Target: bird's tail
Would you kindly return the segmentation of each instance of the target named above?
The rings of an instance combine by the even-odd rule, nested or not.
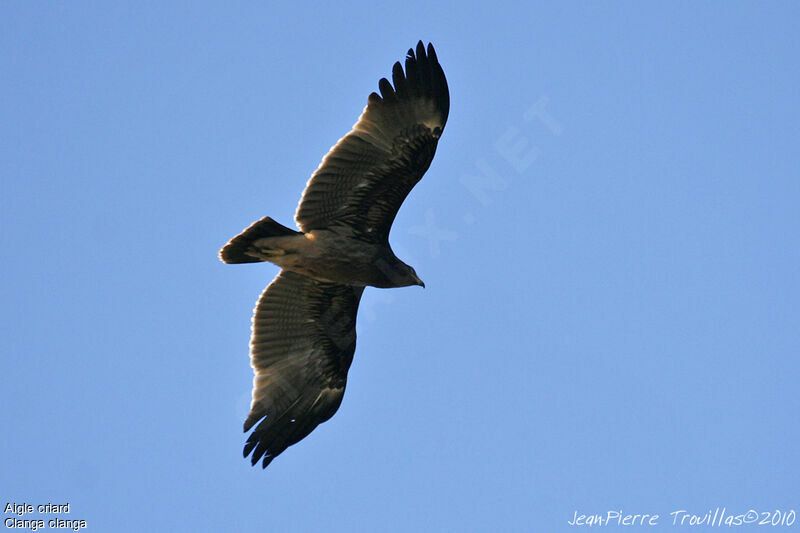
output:
[[[219,252],[220,259],[226,263],[248,263],[261,262],[267,260],[264,256],[265,252],[263,243],[256,242],[261,239],[279,237],[299,235],[300,233],[280,224],[269,217],[265,217],[250,226],[241,233],[229,241]]]

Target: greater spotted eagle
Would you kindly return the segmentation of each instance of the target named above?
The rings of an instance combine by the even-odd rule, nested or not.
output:
[[[254,311],[250,352],[254,376],[251,410],[244,424],[244,432],[252,430],[244,447],[244,457],[250,455],[253,466],[261,459],[264,468],[288,447],[298,442],[335,413],[341,403],[356,344],[356,314],[364,286],[386,288],[424,285],[413,268],[396,258],[388,242],[391,225],[403,201],[430,166],[449,113],[449,90],[432,44],[425,48],[421,41],[406,53],[405,70],[399,61],[393,65],[391,84],[385,77],[378,82],[380,93],[370,93],[367,106],[350,132],[332,147],[308,182],[294,216],[300,231],[291,230],[268,217],[258,220],[223,247],[218,256],[226,263],[248,263],[268,261],[283,269],[262,293]]]

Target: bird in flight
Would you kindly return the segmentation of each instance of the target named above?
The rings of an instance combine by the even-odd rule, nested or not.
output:
[[[244,424],[244,432],[252,430],[244,447],[244,457],[250,455],[253,466],[261,459],[263,469],[288,447],[302,440],[321,423],[331,418],[341,404],[356,342],[356,312],[365,286],[384,288],[424,285],[413,268],[396,257],[387,241],[392,223],[403,201],[430,166],[449,113],[449,94],[446,79],[431,43],[426,49],[420,40],[415,49],[408,50],[404,69],[400,62],[393,64],[391,84],[385,77],[378,82],[380,93],[370,93],[367,105],[352,130],[332,147],[308,182],[294,216],[300,232],[286,227],[267,216],[256,222],[226,244],[218,254],[224,263],[270,262],[283,268],[261,295],[254,311],[249,352],[254,373],[251,410]]]

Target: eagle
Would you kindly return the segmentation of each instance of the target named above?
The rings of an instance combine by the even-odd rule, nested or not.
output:
[[[425,48],[421,40],[405,57],[405,70],[400,62],[393,64],[391,84],[385,77],[378,81],[379,92],[369,94],[366,107],[351,130],[331,148],[307,183],[294,217],[300,231],[285,227],[268,216],[258,220],[228,242],[218,254],[222,262],[231,264],[271,262],[282,269],[259,297],[252,320],[250,359],[254,374],[251,409],[244,423],[244,433],[250,432],[243,451],[254,466],[261,459],[263,469],[289,447],[306,437],[320,424],[330,419],[341,405],[356,344],[356,314],[365,286],[384,288],[425,286],[413,268],[396,257],[388,241],[391,226],[403,201],[430,166],[449,114],[449,89],[432,43]]]

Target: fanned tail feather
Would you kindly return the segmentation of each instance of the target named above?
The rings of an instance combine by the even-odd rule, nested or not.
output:
[[[273,237],[293,236],[301,233],[284,226],[269,217],[265,217],[250,226],[241,233],[229,241],[219,252],[220,259],[225,263],[234,264],[262,262],[266,260],[259,256],[260,251],[262,256],[264,252],[254,245],[256,240]]]

